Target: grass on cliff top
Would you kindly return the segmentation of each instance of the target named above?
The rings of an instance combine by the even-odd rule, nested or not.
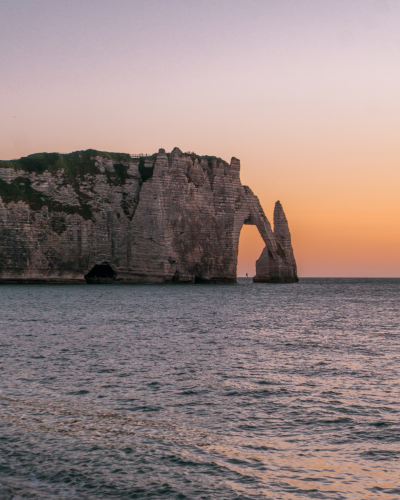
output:
[[[124,162],[135,163],[139,161],[140,166],[144,165],[144,160],[155,160],[158,153],[144,157],[131,158],[129,154],[125,153],[116,153],[104,152],[90,149],[83,151],[78,151],[67,154],[53,153],[37,153],[18,159],[6,161],[0,160],[0,168],[12,168],[15,170],[22,170],[29,173],[41,173],[48,171],[55,174],[58,170],[63,169],[69,178],[80,176],[87,174],[96,174],[100,172],[97,166],[96,168],[94,157],[98,156],[112,160],[120,164]],[[184,153],[192,158],[192,160],[198,159],[200,163],[202,159],[206,159],[210,165],[214,160],[226,162],[220,158],[215,156],[201,156],[191,153]]]
[[[68,178],[73,178],[77,176],[82,176],[86,174],[95,174],[99,173],[99,169],[95,164],[95,160],[90,158],[98,156],[105,158],[110,159],[119,163],[132,161],[129,154],[121,153],[114,153],[102,152],[90,149],[85,151],[77,151],[69,154],[51,153],[38,153],[23,157],[17,160],[4,161],[0,161],[0,168],[12,168],[15,170],[21,170],[31,173],[42,173],[47,171],[55,173],[63,168]]]

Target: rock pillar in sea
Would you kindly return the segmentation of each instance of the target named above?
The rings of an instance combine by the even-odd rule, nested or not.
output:
[[[298,281],[296,263],[291,242],[291,237],[287,220],[280,201],[276,201],[274,212],[274,229],[273,233],[275,241],[271,241],[269,245],[267,244],[260,257],[256,262],[256,275],[253,279],[254,282],[264,282],[289,283]]]

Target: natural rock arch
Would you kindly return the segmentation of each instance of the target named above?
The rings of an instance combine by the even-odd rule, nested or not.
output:
[[[103,153],[91,150],[62,155],[45,153],[10,162],[3,162],[0,171],[0,282],[83,282],[87,280],[126,283],[236,283],[239,235],[243,224],[255,224],[266,246],[257,262],[254,281],[277,282],[294,282],[298,280],[286,217],[279,202],[275,206],[273,231],[257,198],[249,188],[240,183],[240,161],[234,157],[229,164],[220,158],[184,153],[176,148],[169,154],[162,149],[156,154],[140,159],[117,153]],[[109,265],[118,278],[109,271],[108,276],[99,276],[98,266]]]
[[[291,243],[291,237],[287,220],[280,201],[276,201],[274,212],[274,232],[265,214],[258,199],[248,186],[243,186],[244,193],[244,202],[242,207],[237,212],[237,219],[234,232],[236,253],[238,254],[239,237],[243,225],[253,225],[257,227],[259,233],[265,244],[265,246],[259,258],[256,262],[256,274],[253,279],[254,282],[294,282],[298,281],[296,264]]]

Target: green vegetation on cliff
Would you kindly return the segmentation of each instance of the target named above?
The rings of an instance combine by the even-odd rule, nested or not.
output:
[[[4,203],[16,202],[21,201],[25,203],[34,211],[39,211],[44,207],[48,207],[50,212],[63,212],[69,214],[78,214],[86,219],[90,219],[92,215],[91,207],[84,203],[81,203],[81,206],[74,206],[63,204],[53,200],[45,194],[38,191],[31,187],[31,182],[29,179],[22,177],[18,177],[10,183],[8,183],[0,179],[0,196]]]
[[[93,157],[99,156],[112,160],[119,163],[132,161],[129,154],[121,153],[114,153],[102,152],[90,149],[85,151],[78,151],[67,154],[53,153],[39,153],[30,155],[16,160],[6,161],[0,161],[0,168],[12,168],[15,170],[22,170],[31,173],[42,173],[46,171],[53,173],[63,169],[70,180],[78,176],[82,176],[86,174],[98,174],[100,172]]]
[[[126,183],[128,166],[123,164],[132,161],[129,154],[100,152],[95,150],[88,150],[74,152],[69,154],[49,153],[39,153],[23,157],[17,160],[5,161],[0,161],[0,168],[10,168],[30,174],[42,174],[47,171],[53,174],[63,172],[63,183],[72,185],[80,201],[80,206],[64,204],[55,201],[50,197],[32,187],[32,181],[24,176],[19,176],[10,183],[0,180],[0,196],[4,203],[23,201],[34,211],[38,211],[47,206],[50,212],[62,212],[68,214],[78,214],[87,219],[92,218],[92,209],[88,203],[90,199],[87,194],[83,193],[80,188],[80,183],[86,174],[96,175],[101,173],[94,158],[99,156],[114,161],[114,172],[106,172],[108,183],[115,185],[121,185]]]

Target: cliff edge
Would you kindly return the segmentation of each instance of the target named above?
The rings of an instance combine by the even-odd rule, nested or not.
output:
[[[257,198],[249,188],[240,183],[240,161],[233,157],[230,164],[218,158],[184,153],[177,148],[168,154],[162,149],[151,157],[133,158],[126,154],[100,152],[91,150],[68,154],[42,153],[7,162],[0,162],[0,282],[17,283],[50,282],[127,283],[236,283],[236,275],[239,235],[243,224],[255,224],[266,245],[257,263],[256,282],[297,282],[298,277],[286,218],[279,201],[275,207],[273,231]]]

